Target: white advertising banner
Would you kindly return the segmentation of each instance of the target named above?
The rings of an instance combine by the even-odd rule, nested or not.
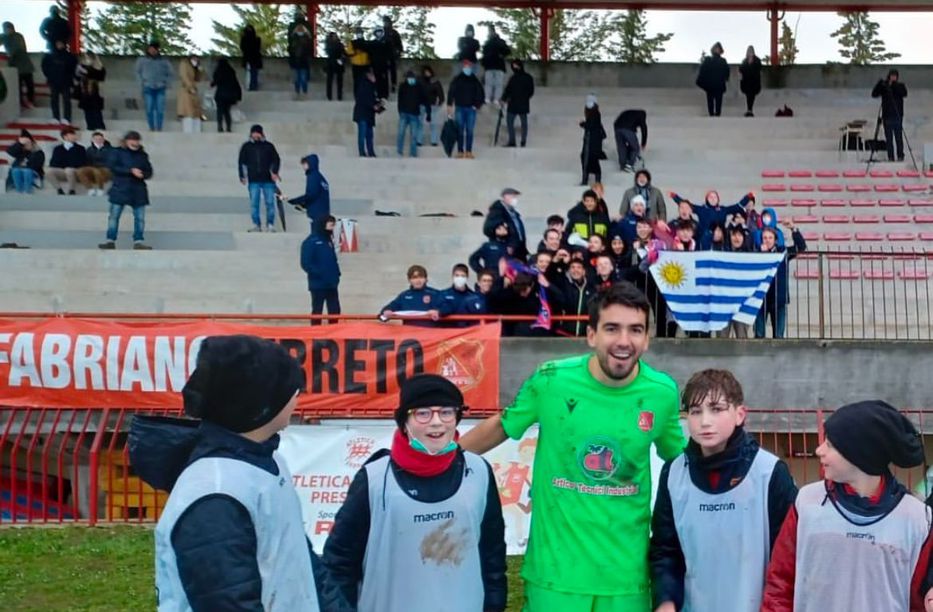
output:
[[[342,504],[354,476],[372,454],[380,449],[389,448],[396,424],[386,420],[346,420],[317,425],[291,426],[283,432],[279,451],[287,461],[301,504],[305,529],[316,551],[321,553],[337,512]],[[539,430],[534,425],[520,441],[509,440],[483,456],[493,468],[499,489],[506,529],[507,550],[509,555],[524,554],[529,531],[531,507],[532,468]],[[653,493],[662,463],[656,454],[652,453]],[[464,420],[457,429],[462,434],[472,428],[478,421]]]

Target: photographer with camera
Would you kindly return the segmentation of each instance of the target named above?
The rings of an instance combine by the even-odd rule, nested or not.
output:
[[[873,98],[881,98],[881,118],[884,129],[888,160],[895,161],[895,139],[897,152],[897,161],[903,161],[905,157],[904,152],[903,129],[903,116],[904,100],[907,96],[907,87],[899,81],[899,72],[895,69],[890,69],[885,79],[879,80],[873,89],[871,94]]]

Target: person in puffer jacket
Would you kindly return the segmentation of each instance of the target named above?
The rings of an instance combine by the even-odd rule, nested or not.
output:
[[[287,466],[278,452],[279,432],[287,426],[306,382],[299,363],[279,344],[252,336],[211,336],[202,341],[195,368],[182,391],[185,414],[200,420],[135,415],[128,440],[131,463],[141,479],[157,490],[171,491],[155,531],[155,577],[160,612],[258,610],[289,612],[348,612],[353,609],[330,580],[305,534],[300,504]]]
[[[599,196],[594,190],[590,189],[584,192],[581,201],[567,212],[567,225],[565,231],[566,236],[575,233],[587,240],[593,233],[606,237],[609,231],[610,219],[607,211],[599,206]]]

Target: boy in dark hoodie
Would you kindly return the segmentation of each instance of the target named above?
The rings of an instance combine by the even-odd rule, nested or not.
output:
[[[333,240],[333,233],[336,221],[333,216],[328,215],[319,218],[312,223],[312,230],[301,246],[301,266],[307,275],[309,291],[311,295],[312,311],[313,316],[323,314],[325,303],[329,315],[336,315],[341,313],[338,290],[341,273]],[[321,319],[311,319],[311,325],[321,325]]]
[[[512,254],[508,244],[508,239],[509,233],[507,225],[503,223],[497,226],[494,230],[494,237],[480,247],[469,256],[468,263],[475,273],[479,274],[482,270],[487,269],[497,271],[499,266],[499,262],[501,258],[511,256]]]
[[[930,562],[933,541],[930,537],[930,509],[924,502],[912,496],[890,471],[890,464],[909,469],[925,464],[923,441],[914,424],[894,407],[880,400],[862,401],[839,408],[824,422],[825,439],[816,449],[825,480],[802,487],[774,545],[768,569],[761,612],[810,612],[855,611],[916,612],[933,609],[933,577]],[[716,542],[717,551],[727,540]]]
[[[650,554],[655,612],[675,612],[682,609],[696,612],[757,611],[761,603],[766,568],[781,526],[798,492],[786,464],[771,453],[760,448],[755,438],[743,429],[747,411],[741,386],[731,372],[709,369],[694,374],[684,388],[682,406],[686,413],[690,439],[683,455],[664,464],[660,475],[657,498],[652,519],[652,535]]]
[[[315,220],[330,216],[330,202],[329,183],[320,170],[320,162],[317,154],[310,154],[300,160],[306,176],[306,183],[305,194],[288,201],[299,210],[304,210],[313,226]]]
[[[728,206],[721,206],[720,195],[716,190],[710,190],[705,197],[703,205],[697,205],[673,192],[669,193],[671,197],[678,205],[682,202],[688,202],[698,219],[698,235],[702,235],[715,224],[724,225],[728,216],[740,212],[744,214],[746,205],[751,201],[755,200],[755,194],[750,192],[743,196],[738,203]]]
[[[135,415],[129,435],[129,452],[134,469],[148,485],[171,492],[155,530],[155,578],[159,610],[253,610],[277,608],[316,611],[350,610],[339,590],[334,588],[305,534],[301,509],[287,465],[276,452],[280,440],[278,432],[287,426],[298,402],[298,394],[305,386],[305,374],[295,359],[279,344],[252,336],[212,336],[202,341],[195,368],[182,391],[185,414],[198,420]]]

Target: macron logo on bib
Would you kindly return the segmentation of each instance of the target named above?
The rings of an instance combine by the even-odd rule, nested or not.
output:
[[[452,511],[422,514],[417,514],[413,516],[414,523],[422,523],[450,519],[454,518],[454,512]]]
[[[734,501],[729,503],[707,504],[699,503],[699,512],[716,512],[731,511],[735,510],[735,505]]]

